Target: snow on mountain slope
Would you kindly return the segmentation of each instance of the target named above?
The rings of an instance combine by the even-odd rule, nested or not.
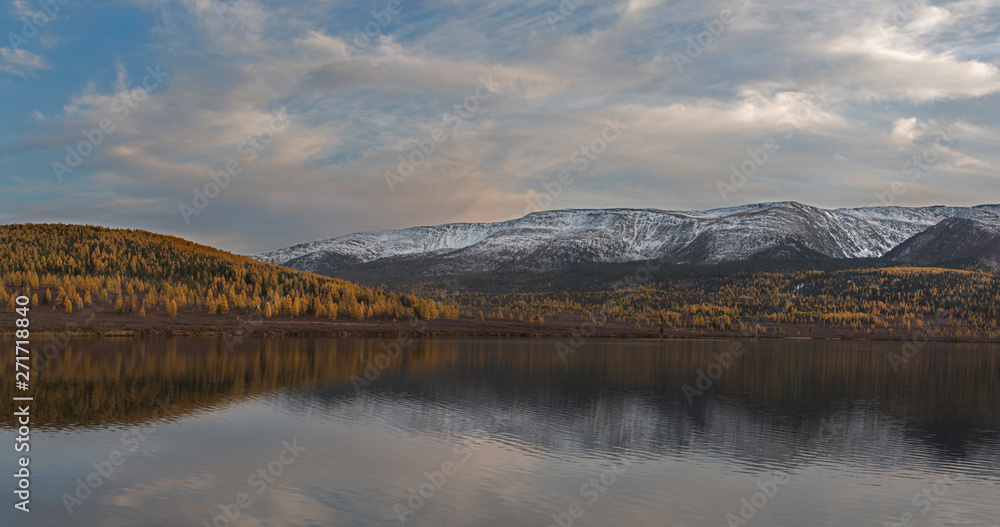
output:
[[[912,237],[949,218],[1000,221],[1000,204],[975,207],[879,207],[827,210],[791,202],[768,203],[705,211],[669,211],[650,209],[608,209],[543,211],[505,222],[456,224],[357,233],[253,256],[261,260],[305,270],[383,260],[411,258],[431,262],[434,272],[470,272],[502,269],[551,270],[579,261],[616,262],[662,259],[672,263],[711,264],[753,258],[780,247],[798,246],[835,258],[880,257]]]

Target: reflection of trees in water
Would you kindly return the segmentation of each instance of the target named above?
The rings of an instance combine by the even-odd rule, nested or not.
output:
[[[378,349],[373,342],[297,339],[248,339],[231,353],[222,339],[80,339],[74,341],[42,370],[33,372],[32,392],[36,395],[31,418],[36,426],[69,427],[128,423],[156,417],[158,413],[156,400],[169,398],[172,417],[245,397],[272,393],[283,388],[305,389],[321,384],[346,382],[350,376],[363,368],[366,354]],[[0,393],[7,398],[17,395],[9,379],[5,378],[0,381]],[[0,367],[13,369],[13,353],[0,356]]]
[[[751,348],[692,406],[681,394],[729,343],[707,341],[590,343],[563,363],[552,341],[416,341],[366,388],[370,395],[359,399],[350,383],[381,350],[378,340],[284,338],[247,340],[231,354],[221,339],[126,339],[78,340],[35,376],[33,418],[36,424],[58,427],[118,424],[156,417],[156,399],[170,397],[174,416],[250,396],[287,392],[281,399],[290,409],[320,406],[327,412],[377,419],[433,433],[490,432],[538,447],[659,450],[717,449],[763,461],[787,462],[807,453],[820,434],[821,418],[845,420],[844,432],[830,434],[827,451],[871,457],[871,463],[891,465],[909,443],[931,447],[962,457],[1000,431],[1000,355],[967,345],[930,345],[895,373],[883,350],[870,350],[872,344],[816,341],[765,341]],[[6,377],[0,387],[3,397],[17,395]],[[12,354],[2,354],[0,366],[12,371]]]

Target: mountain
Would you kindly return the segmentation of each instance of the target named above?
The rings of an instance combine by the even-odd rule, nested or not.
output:
[[[887,258],[898,262],[925,265],[946,261],[971,260],[980,260],[995,267],[1000,267],[1000,222],[993,220],[962,218],[949,218],[902,243],[887,254]]]
[[[792,202],[779,202],[703,211],[671,211],[651,209],[610,209],[546,211],[533,213],[518,219],[494,223],[465,223],[357,233],[319,242],[308,243],[253,256],[259,260],[323,274],[367,264],[406,264],[409,269],[427,275],[500,271],[547,271],[582,262],[604,262],[619,263],[656,259],[675,264],[714,264],[746,260],[808,257],[849,258],[880,258],[911,238],[948,219],[1000,221],[1000,205],[983,205],[975,207],[874,207],[828,210]]]

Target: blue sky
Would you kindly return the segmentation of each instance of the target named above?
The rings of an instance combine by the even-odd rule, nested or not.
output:
[[[667,1],[527,0],[514,2],[426,1],[101,0],[17,0],[0,7],[0,222],[84,222],[165,232],[245,254],[365,230],[466,221],[504,221],[538,208],[625,207],[708,209],[762,201],[794,200],[825,207],[996,203],[1000,179],[1000,2],[993,0],[938,2]]]

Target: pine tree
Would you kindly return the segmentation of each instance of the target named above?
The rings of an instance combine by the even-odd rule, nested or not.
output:
[[[220,315],[224,315],[228,313],[229,309],[227,298],[224,296],[220,296],[218,300],[216,310],[216,314]]]

